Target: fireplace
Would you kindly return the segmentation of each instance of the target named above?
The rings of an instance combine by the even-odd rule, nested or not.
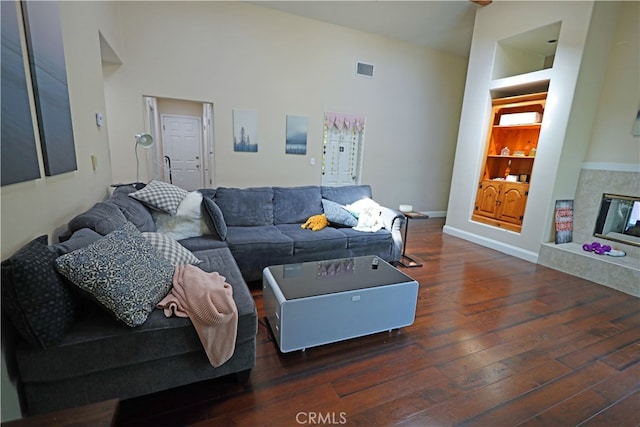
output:
[[[605,193],[603,195],[595,225],[594,236],[609,240],[628,244],[636,246],[640,246],[640,197],[619,195]]]
[[[540,249],[538,260],[539,264],[610,287],[640,298],[640,243],[637,243],[640,239],[632,228],[639,219],[638,214],[640,199],[640,172],[637,165],[629,165],[627,169],[619,164],[611,164],[611,168],[604,168],[602,164],[584,164],[578,179],[574,203],[573,242],[564,244],[542,243]],[[595,242],[609,245],[614,249],[624,251],[627,255],[623,257],[615,257],[583,251],[582,244]]]

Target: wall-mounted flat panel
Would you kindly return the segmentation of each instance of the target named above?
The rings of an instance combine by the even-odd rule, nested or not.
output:
[[[21,46],[16,3],[12,1],[1,1],[1,8],[1,146],[0,150],[1,166],[1,186],[40,178],[36,145],[29,102],[28,90]]]
[[[45,174],[49,176],[76,170],[77,166],[70,108],[59,8],[58,2],[54,1],[22,2],[25,20],[26,34],[38,122],[45,169]]]

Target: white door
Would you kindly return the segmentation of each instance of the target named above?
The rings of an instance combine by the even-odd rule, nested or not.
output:
[[[203,188],[202,147],[202,130],[200,118],[187,116],[162,115],[163,150],[165,163],[165,180],[188,191],[192,191]]]

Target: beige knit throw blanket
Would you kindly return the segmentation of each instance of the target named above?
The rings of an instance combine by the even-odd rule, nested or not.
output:
[[[212,366],[217,367],[223,364],[233,355],[235,346],[237,330],[238,316],[237,308],[233,299],[233,290],[224,277],[215,272],[208,273],[193,265],[180,265],[175,268],[172,291],[156,306],[164,310],[165,317],[175,315],[181,317],[189,317],[195,328],[210,362]]]

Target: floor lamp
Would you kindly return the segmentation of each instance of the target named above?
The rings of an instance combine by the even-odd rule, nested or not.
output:
[[[146,133],[142,133],[135,135],[135,141],[136,141],[135,145],[136,167],[136,185],[138,185],[140,181],[139,180],[139,163],[138,150],[138,146],[145,148],[150,148],[153,144],[153,138],[150,134]]]

